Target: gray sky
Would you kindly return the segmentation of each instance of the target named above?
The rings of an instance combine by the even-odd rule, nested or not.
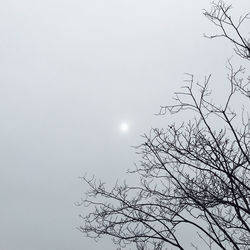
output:
[[[86,173],[93,174],[111,183],[118,179],[122,179],[127,168],[132,167],[136,159],[133,150],[130,146],[138,144],[141,140],[140,135],[149,130],[153,126],[163,126],[168,123],[170,118],[157,117],[152,114],[159,112],[159,106],[169,103],[173,94],[183,83],[185,72],[193,73],[200,79],[212,72],[214,79],[224,80],[224,69],[226,58],[233,54],[230,43],[220,40],[207,40],[201,35],[205,32],[215,32],[214,27],[202,16],[202,9],[209,7],[209,0],[180,1],[158,0],[45,0],[41,1],[21,0],[9,0],[1,3],[0,16],[0,113],[1,117],[0,130],[0,195],[1,199],[0,214],[0,249],[9,250],[45,250],[116,249],[106,240],[97,244],[93,241],[85,238],[75,228],[81,224],[78,214],[84,210],[74,206],[85,190],[78,177]],[[232,2],[239,13],[250,10],[249,0],[244,0],[237,7],[237,1]],[[130,128],[127,133],[123,133],[118,129],[122,121],[128,121]],[[218,93],[224,89],[218,85]]]

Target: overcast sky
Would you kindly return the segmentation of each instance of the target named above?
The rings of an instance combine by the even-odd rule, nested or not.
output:
[[[202,15],[202,9],[209,8],[210,1],[204,0],[181,1],[157,0],[47,0],[40,1],[27,0],[9,0],[1,3],[0,16],[0,154],[0,249],[7,250],[105,250],[116,249],[107,239],[99,243],[85,238],[76,228],[82,223],[78,215],[84,208],[77,208],[74,203],[79,201],[86,188],[78,178],[86,173],[93,174],[111,183],[118,179],[126,178],[125,173],[127,168],[132,168],[136,157],[131,146],[136,145],[142,140],[140,136],[154,126],[163,126],[170,122],[171,117],[154,116],[159,110],[159,106],[170,103],[174,91],[178,90],[183,83],[185,72],[192,73],[201,79],[211,73],[218,82],[225,78],[225,62],[233,53],[231,45],[223,40],[210,40],[203,38],[203,33],[210,33],[216,30]],[[240,1],[240,7],[235,0],[234,5],[238,14],[250,9],[249,0]],[[218,86],[218,94],[225,86]],[[126,121],[127,127],[120,128]]]

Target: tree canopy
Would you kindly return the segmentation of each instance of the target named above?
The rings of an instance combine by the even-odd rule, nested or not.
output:
[[[196,82],[194,75],[187,75],[186,85],[179,92],[175,93],[174,104],[160,107],[159,115],[174,114],[183,112],[190,113],[193,118],[186,122],[169,124],[166,128],[152,128],[149,134],[144,135],[144,142],[136,148],[142,159],[130,173],[138,175],[141,182],[135,186],[117,183],[111,190],[107,189],[104,183],[93,178],[82,177],[89,187],[86,197],[81,203],[92,208],[91,212],[82,215],[83,223],[79,229],[89,237],[97,238],[106,235],[112,236],[114,242],[122,248],[131,243],[135,245],[136,249],[152,249],[156,250],[165,249],[185,249],[180,234],[180,229],[185,225],[196,232],[208,249],[249,249],[250,243],[250,121],[249,117],[250,77],[246,76],[245,69],[241,66],[237,68],[228,60],[228,75],[225,86],[228,90],[223,104],[217,104],[211,99],[212,92],[209,86],[211,76],[206,77],[203,82]],[[235,53],[248,63],[250,59],[250,40],[241,33],[241,25],[249,19],[249,14],[242,16],[236,22],[230,15],[231,6],[226,5],[223,1],[212,3],[211,9],[204,11],[204,16],[215,25],[219,33],[214,35],[205,35],[209,38],[224,38],[233,44]],[[235,105],[235,98],[240,98],[246,105],[241,108],[240,113]],[[197,248],[193,242],[193,247]]]

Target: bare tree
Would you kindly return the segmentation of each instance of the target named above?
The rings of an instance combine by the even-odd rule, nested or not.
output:
[[[241,111],[236,113],[233,108],[234,99],[238,94],[249,104],[250,78],[244,77],[244,67],[235,69],[229,60],[228,65],[229,72],[228,76],[229,90],[224,104],[218,105],[211,100],[211,92],[209,88],[210,75],[201,83],[195,81],[193,75],[188,75],[187,83],[181,92],[175,93],[175,104],[161,107],[160,115],[173,114],[184,112],[191,114],[196,118],[179,124],[171,124],[165,129],[152,129],[149,135],[144,135],[145,142],[137,148],[142,158],[141,162],[130,173],[140,175],[140,184],[132,186],[125,183],[116,185],[111,190],[107,190],[103,182],[83,177],[89,186],[89,190],[82,204],[92,207],[92,212],[82,216],[84,223],[79,229],[89,237],[97,238],[106,235],[112,236],[115,243],[123,247],[133,242],[137,249],[143,250],[150,249],[158,250],[163,249],[185,249],[179,231],[183,225],[189,226],[191,230],[195,231],[204,242],[208,249],[249,249],[250,245],[250,120],[248,114],[249,106]],[[224,37],[233,43],[236,53],[243,59],[250,60],[250,41],[241,35],[240,26],[250,15],[243,16],[235,24],[230,15],[230,7],[220,1],[213,4],[210,11],[205,11],[204,15],[219,28],[220,34],[209,36],[211,38]]]
[[[231,5],[227,5],[222,1],[218,1],[220,2],[214,2],[212,3],[212,7],[210,11],[204,11],[204,15],[216,26],[219,28],[220,33],[213,35],[206,35],[206,37],[211,38],[215,38],[224,37],[231,41],[234,45],[235,52],[241,57],[249,60],[250,58],[250,39],[243,36],[241,33],[240,29],[245,20],[250,18],[249,13],[245,14],[244,16],[240,16],[240,17],[237,22],[234,21],[229,13],[229,12],[232,7]]]

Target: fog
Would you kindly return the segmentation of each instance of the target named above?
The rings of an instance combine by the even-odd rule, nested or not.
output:
[[[199,79],[211,73],[215,83],[223,80],[226,75],[225,65],[227,58],[234,54],[231,45],[224,40],[211,40],[203,38],[203,33],[216,33],[214,28],[202,14],[202,9],[209,8],[210,1],[128,0],[76,0],[24,1],[10,0],[2,3],[0,11],[0,113],[1,117],[0,130],[0,195],[1,199],[0,214],[0,249],[9,250],[45,250],[116,249],[107,238],[98,243],[84,237],[77,229],[82,222],[78,215],[84,212],[84,208],[75,206],[86,190],[79,177],[86,173],[90,175],[94,174],[112,184],[118,179],[127,178],[125,172],[138,160],[132,147],[142,141],[141,134],[146,133],[154,126],[165,126],[173,118],[156,116],[160,106],[171,102],[173,95],[183,84],[185,72],[192,73]],[[236,15],[250,9],[249,1],[244,0],[239,3],[232,1]],[[130,128],[124,133],[118,128],[125,120]],[[224,87],[217,84],[217,95],[223,93]]]

